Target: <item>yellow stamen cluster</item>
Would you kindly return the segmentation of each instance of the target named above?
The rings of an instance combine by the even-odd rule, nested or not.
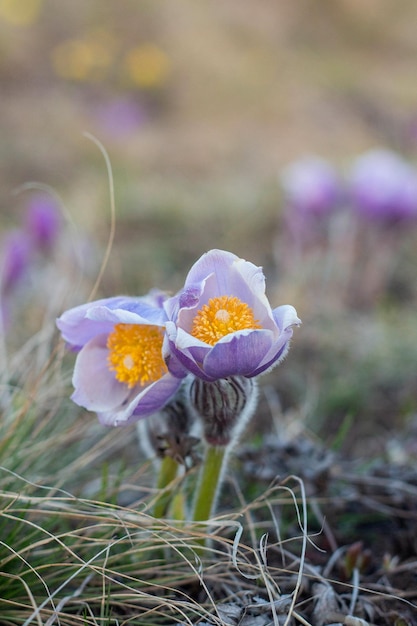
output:
[[[113,332],[108,335],[107,348],[109,349],[108,362],[109,369],[115,372],[116,379],[120,382],[127,384],[129,388],[138,384],[144,386],[158,380],[168,371],[162,356],[163,330],[159,326],[151,325],[117,324],[114,328]]]
[[[258,320],[255,320],[254,314],[251,308],[245,303],[235,296],[221,296],[213,298],[199,310],[194,319],[191,334],[196,338],[210,345],[214,345],[223,337],[231,333],[241,330],[262,328]]]

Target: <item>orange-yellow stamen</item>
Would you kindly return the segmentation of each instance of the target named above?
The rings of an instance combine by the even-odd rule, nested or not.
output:
[[[115,372],[116,379],[120,382],[127,384],[129,388],[138,384],[144,386],[158,380],[168,371],[162,356],[163,330],[159,326],[151,325],[117,324],[114,328],[113,332],[108,335],[107,346],[109,350],[108,361],[109,369]]]
[[[213,298],[199,310],[194,319],[191,334],[196,338],[210,345],[215,345],[218,340],[231,333],[241,330],[262,328],[250,307],[235,296],[222,296]]]

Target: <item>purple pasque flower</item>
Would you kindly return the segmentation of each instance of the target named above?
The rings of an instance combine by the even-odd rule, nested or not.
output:
[[[281,173],[281,182],[286,198],[289,213],[295,212],[305,218],[321,217],[328,214],[334,210],[340,202],[342,195],[341,183],[335,169],[324,159],[314,156],[307,156],[286,166]]]
[[[124,138],[134,133],[146,123],[147,116],[144,106],[132,98],[126,97],[120,97],[101,105],[96,113],[100,124],[111,136]]]
[[[46,252],[50,250],[57,239],[61,226],[61,217],[57,203],[54,199],[46,194],[41,194],[33,197],[28,203],[25,218],[25,227],[29,237],[33,240],[34,246],[37,249]]]
[[[3,293],[7,293],[15,287],[20,281],[30,266],[32,251],[32,245],[31,241],[25,232],[19,229],[14,229],[7,233],[2,243],[2,250],[1,255],[2,259],[1,280],[1,289]]]
[[[301,323],[294,308],[288,304],[272,310],[265,293],[265,279],[262,269],[228,252],[220,250],[211,250],[202,256],[192,267],[186,279],[183,289],[175,296],[165,301],[164,305],[169,319],[166,325],[166,350],[168,367],[176,375],[182,368],[207,382],[238,375],[248,377],[257,376],[282,360],[288,350],[293,326]]]
[[[394,222],[417,218],[417,173],[406,160],[396,153],[385,149],[375,149],[367,152],[358,157],[353,164],[350,175],[350,195],[357,212],[367,219],[384,222]]]
[[[175,393],[181,384],[181,379],[171,374],[168,370],[162,354],[166,317],[162,304],[164,297],[160,292],[151,292],[148,296],[137,298],[122,296],[102,299],[75,307],[65,312],[57,321],[57,325],[69,347],[78,352],[73,375],[74,392],[71,399],[81,406],[97,413],[100,422],[106,426],[119,426],[134,422],[161,409]]]

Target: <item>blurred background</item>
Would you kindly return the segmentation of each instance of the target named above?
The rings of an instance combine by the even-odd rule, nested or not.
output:
[[[258,428],[270,429],[271,417],[288,429],[307,428],[330,445],[352,455],[382,455],[400,464],[417,456],[416,431],[417,385],[416,265],[417,255],[417,185],[414,171],[417,154],[417,5],[411,0],[294,0],[281,2],[225,0],[211,2],[140,0],[0,0],[0,221],[3,244],[3,313],[11,344],[36,331],[48,307],[51,317],[86,299],[97,276],[110,233],[110,193],[106,165],[100,149],[85,133],[93,135],[106,149],[113,169],[116,207],[116,229],[112,252],[96,295],[141,294],[155,286],[175,293],[192,263],[209,248],[223,248],[264,267],[271,305],[293,303],[303,321],[286,362],[264,379]],[[27,239],[36,235],[40,253],[28,254]]]

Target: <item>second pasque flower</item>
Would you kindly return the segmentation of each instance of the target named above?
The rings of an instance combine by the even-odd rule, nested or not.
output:
[[[182,290],[164,303],[168,319],[166,326],[167,336],[167,360],[169,369],[176,375],[183,369],[204,380],[211,381],[236,375],[251,377],[259,375],[278,363],[287,353],[292,333],[292,326],[301,323],[293,306],[285,305],[272,309],[265,294],[265,277],[261,268],[228,252],[220,250],[211,250],[202,256],[191,268]]]

